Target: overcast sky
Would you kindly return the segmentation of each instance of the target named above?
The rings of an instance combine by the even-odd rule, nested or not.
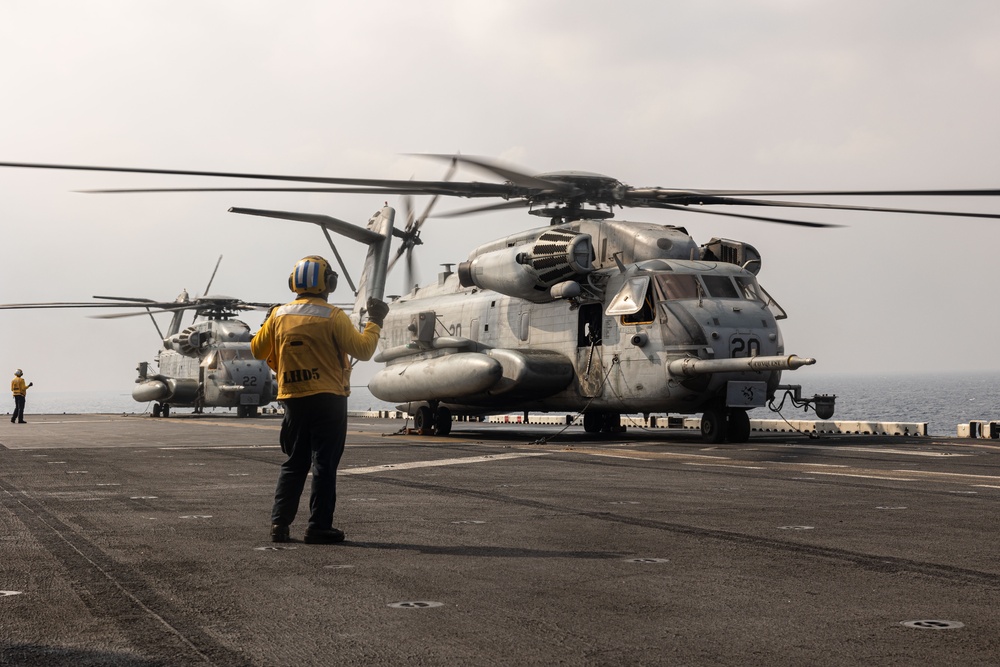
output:
[[[460,152],[505,160],[533,172],[583,170],[611,175],[630,185],[705,188],[1000,188],[1000,5],[996,1],[790,0],[596,2],[591,0],[288,2],[229,1],[39,2],[0,3],[0,160],[378,178],[440,178],[443,165],[411,154]],[[616,217],[686,226],[700,244],[715,236],[747,240],[764,255],[760,281],[790,314],[782,326],[788,352],[819,359],[816,366],[785,376],[811,391],[810,372],[1000,371],[1000,310],[994,295],[1000,257],[998,221],[859,213],[810,213],[801,217],[849,225],[844,229],[812,230],[698,214],[632,209]],[[310,225],[237,216],[226,209],[241,206],[324,213],[362,224],[383,202],[378,196],[234,193],[97,195],[72,192],[86,188],[247,185],[196,178],[0,169],[0,302],[87,300],[97,294],[172,300],[182,289],[201,295],[220,253],[224,258],[211,291],[253,301],[288,301],[287,274],[301,255],[330,252],[320,231]],[[0,311],[0,372],[23,368],[38,390],[131,390],[137,362],[152,359],[160,344],[149,319],[94,320],[84,311]],[[433,281],[441,263],[462,261],[475,245],[539,224],[540,220],[509,212],[427,223],[417,257],[421,282]],[[870,204],[1000,211],[1000,199],[955,202],[887,199]],[[342,243],[356,279],[363,248]],[[484,173],[463,171],[465,179],[491,180]],[[261,317],[253,312],[244,319],[256,330]],[[375,367],[355,373],[362,384]],[[439,207],[467,207],[467,199]]]

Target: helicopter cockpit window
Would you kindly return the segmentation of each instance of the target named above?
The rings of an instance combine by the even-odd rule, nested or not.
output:
[[[777,320],[786,319],[787,315],[783,309],[764,288],[758,285],[758,288],[763,296],[765,304],[767,308]]]
[[[612,299],[604,313],[609,316],[632,315],[643,309],[646,305],[649,289],[650,279],[648,275],[629,278],[619,291]],[[649,318],[645,321],[652,321],[652,310],[650,305]]]
[[[667,300],[694,299],[699,297],[699,289],[697,277],[691,274],[658,274],[656,277],[657,282]]]
[[[758,290],[756,283],[753,279],[739,276],[734,278],[737,285],[742,293],[744,298],[748,300],[763,301]]]
[[[703,277],[709,296],[716,298],[730,298],[735,299],[741,297],[729,275],[717,275],[705,274]]]

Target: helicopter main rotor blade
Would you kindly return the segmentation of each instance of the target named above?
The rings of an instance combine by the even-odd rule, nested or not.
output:
[[[549,180],[517,171],[508,166],[487,158],[471,156],[435,154],[419,154],[420,156],[446,160],[450,161],[454,166],[457,162],[474,165],[486,170],[522,187],[565,194],[569,196],[578,193],[578,189],[566,183]]]
[[[103,296],[95,295],[91,298],[99,299],[103,299],[125,301],[139,302],[150,303],[158,303],[154,300],[146,298],[118,297],[116,296]]]
[[[681,205],[660,202],[658,203],[650,203],[648,207],[708,214],[730,217],[734,217],[788,225],[812,228],[834,228],[845,227],[843,225],[828,223],[821,223],[806,221],[800,221],[744,214],[692,207]]]
[[[220,264],[224,256],[220,254],[207,285],[203,292],[203,296],[208,294],[215,277]]]
[[[474,214],[505,210],[509,210],[523,208],[527,208],[531,206],[531,202],[527,200],[514,200],[477,207],[439,213],[433,216],[435,218],[451,218]]]
[[[996,219],[1000,219],[1000,214],[946,211],[922,209],[911,209],[850,205],[846,205],[800,202],[791,202],[724,197],[700,197],[690,203],[700,205],[718,204],[727,205],[823,209],[879,212],[902,213],[906,214],[952,216]]]
[[[732,190],[644,187],[642,188],[629,188],[624,195],[625,200],[643,200],[652,199],[668,202],[676,198],[680,199],[701,196],[736,197],[759,196],[934,196],[961,197],[1000,196],[1000,189],[936,189],[914,190]]]
[[[118,303],[71,302],[39,302],[37,303],[0,304],[0,309],[33,309],[56,308],[160,308],[170,305],[178,305],[173,302]]]

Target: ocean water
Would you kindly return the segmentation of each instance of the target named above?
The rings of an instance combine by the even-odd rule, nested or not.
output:
[[[782,378],[786,383],[801,382],[803,396],[810,397],[815,394],[835,394],[837,398],[834,419],[880,421],[927,422],[930,435],[955,435],[957,424],[979,419],[1000,420],[1000,373],[912,374],[886,375],[787,374]],[[35,388],[28,395],[26,414],[57,414],[100,413],[123,414],[142,414],[151,411],[152,404],[136,403],[128,392],[46,392]],[[395,405],[375,399],[365,386],[353,387],[348,407],[352,410],[392,410]],[[787,419],[814,419],[815,415],[793,407],[787,400],[781,414]],[[750,413],[753,418],[777,417],[765,409],[757,409]],[[228,409],[207,409],[209,413],[227,413]],[[13,400],[8,398],[7,415],[13,408]]]

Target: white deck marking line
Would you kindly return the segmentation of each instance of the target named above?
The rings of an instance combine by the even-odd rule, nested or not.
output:
[[[980,484],[976,484],[978,485],[973,485],[974,487],[981,488],[985,488],[1000,489],[1000,486],[994,485]]]
[[[686,452],[655,452],[627,449],[603,449],[580,447],[570,447],[563,449],[551,451],[555,453],[574,453],[601,456],[615,456],[623,458],[644,457],[643,460],[651,460],[685,458],[704,459],[716,461],[731,459],[727,456],[695,454]]]
[[[842,476],[846,477],[885,480],[911,482],[917,480],[899,477],[893,477],[881,475],[863,474],[840,472],[833,472],[815,471],[809,474],[812,474],[834,476]]]
[[[655,459],[649,458],[644,458],[636,455],[614,454],[591,451],[588,451],[587,454],[597,456],[611,458],[616,458],[632,460],[651,461]]]
[[[936,452],[902,451],[894,449],[838,446],[804,445],[796,445],[795,449],[811,449],[835,451],[851,451],[862,452],[885,453],[913,456],[934,457],[960,457],[973,456],[970,454],[960,454],[948,452]],[[955,446],[953,445],[942,445],[945,446]]]
[[[972,479],[992,480],[1000,482],[1000,477],[992,475],[981,475],[957,473],[953,473],[929,471],[921,471],[917,470],[907,471],[898,470],[892,472],[900,472],[906,474],[922,475],[948,477]]]
[[[400,470],[486,462],[548,455],[548,452],[526,452],[470,457],[421,461],[356,468],[338,470],[338,475],[352,475],[382,472],[392,472]]]
[[[197,445],[183,446],[172,446],[156,447],[156,449],[165,451],[178,450],[228,450],[251,449],[277,449],[281,447],[277,444],[272,445],[242,445],[220,446],[201,446]]]
[[[844,464],[830,464],[812,463],[808,463],[785,461],[776,461],[772,463],[779,465],[791,465],[803,467],[816,467],[839,468],[846,468],[850,466]]]
[[[720,464],[697,462],[685,462],[681,465],[686,465],[708,467],[715,467],[734,468],[754,470],[764,470],[768,468],[760,466],[737,465],[733,464]]]

